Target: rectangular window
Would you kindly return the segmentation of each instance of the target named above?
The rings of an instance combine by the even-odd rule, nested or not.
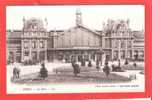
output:
[[[29,47],[29,42],[28,41],[24,41],[24,49],[28,49]]]
[[[128,41],[127,46],[127,48],[131,48],[132,45],[130,44],[132,44],[131,41]]]
[[[127,52],[127,58],[132,58],[132,52],[133,51],[129,50]]]
[[[24,32],[24,36],[28,36],[30,34],[28,32]]]
[[[125,59],[125,51],[123,49],[121,52],[121,59]]]
[[[126,44],[125,45],[125,41],[121,41],[121,48],[125,48]]]
[[[35,49],[36,47],[36,41],[33,41],[32,44],[32,48]]]
[[[24,56],[29,56],[29,51],[25,51],[24,54]]]
[[[114,48],[118,48],[119,42],[120,41],[116,40],[114,42]]]
[[[113,58],[113,60],[117,60],[118,58],[118,51],[114,51]]]

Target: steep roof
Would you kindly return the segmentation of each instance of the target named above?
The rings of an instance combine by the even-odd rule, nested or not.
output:
[[[39,18],[33,18],[35,17],[31,18],[26,20],[24,20],[24,30],[29,30],[29,31],[33,30],[42,31],[46,30],[44,27],[44,25],[43,20]]]
[[[109,19],[106,23],[103,24],[103,30],[105,34],[108,33],[110,33],[114,31],[118,31],[123,29],[128,30],[130,30],[129,25],[129,21],[128,20],[126,21],[122,19],[114,20]]]
[[[90,29],[83,25],[78,25],[80,26],[75,26],[69,29],[68,30],[68,31],[72,29],[81,28],[86,30],[96,35],[101,36],[101,35],[98,31]]]
[[[133,36],[137,39],[144,39],[144,33],[141,31],[133,31]]]
[[[8,30],[7,33],[7,38],[21,38],[22,31],[20,30],[14,30],[12,31]]]

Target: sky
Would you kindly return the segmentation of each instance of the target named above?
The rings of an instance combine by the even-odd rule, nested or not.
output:
[[[76,18],[76,14],[75,16],[76,10],[76,9],[80,9],[82,14],[82,21],[83,25],[91,29],[99,30],[103,30],[102,29],[103,22],[107,22],[108,19],[115,19],[113,20],[121,19],[125,20],[129,19],[130,21],[130,28],[134,30],[144,30],[145,22],[145,11],[144,5],[88,5],[70,6],[65,5],[61,6],[7,6],[6,11],[6,25],[7,29],[22,29],[23,25],[23,16],[26,20],[35,17],[35,18],[39,18],[43,20],[45,20],[46,17],[48,21],[47,29],[49,30],[56,29],[68,29],[75,26],[76,24],[75,20]]]

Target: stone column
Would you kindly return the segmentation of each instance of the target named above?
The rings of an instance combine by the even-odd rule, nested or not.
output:
[[[105,37],[103,37],[102,41],[102,45],[104,49],[105,47]]]
[[[111,44],[111,51],[112,49],[111,53],[111,60],[113,60],[113,54],[114,50],[113,49],[114,49],[115,41],[114,39]]]
[[[132,59],[136,59],[134,57],[135,52],[133,48],[132,53]]]
[[[24,45],[23,41],[25,40],[21,40],[21,62],[25,61],[24,60]]]
[[[113,56],[114,50],[112,48],[112,55],[111,59],[112,61],[114,57]]]
[[[120,53],[121,45],[121,40],[119,40],[118,47],[118,59],[122,58],[121,57],[121,51]]]
[[[39,62],[39,47],[40,43],[39,45],[39,40],[37,40],[37,59]]]
[[[31,48],[32,44],[32,40],[29,40],[29,57],[31,61],[32,59],[31,60],[32,56],[32,54],[31,56],[32,52],[32,46]]]
[[[45,40],[45,60],[47,60],[47,40]]]
[[[133,46],[134,42],[132,39],[131,44],[132,54],[132,58],[134,61],[134,44]]]
[[[125,46],[126,44],[125,49],[126,47],[125,54],[125,58],[128,58],[128,52],[127,43],[128,45],[127,40],[125,40]]]
[[[16,50],[13,51],[14,57],[14,62],[16,62]]]

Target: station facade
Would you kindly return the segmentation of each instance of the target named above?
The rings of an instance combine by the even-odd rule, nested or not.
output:
[[[23,18],[23,29],[21,30],[7,30],[7,61],[14,62],[14,61],[19,62],[23,62],[27,60],[30,60],[34,62],[37,62],[46,60],[51,62],[55,60],[67,62],[71,62],[71,59],[74,57],[77,61],[81,61],[83,59],[87,61],[90,60],[95,60],[93,61],[104,59],[115,60],[128,58],[129,59],[134,59],[138,60],[139,59],[144,60],[144,35],[143,31],[134,31],[130,29],[129,24],[129,20],[126,21],[122,20],[109,20],[105,23],[103,25],[103,29],[99,31],[100,30],[94,30],[90,29],[83,25],[82,18],[82,14],[80,10],[76,10],[76,25],[66,30],[52,30],[48,31],[47,28],[47,19],[43,20],[41,19],[33,18],[27,19]]]

